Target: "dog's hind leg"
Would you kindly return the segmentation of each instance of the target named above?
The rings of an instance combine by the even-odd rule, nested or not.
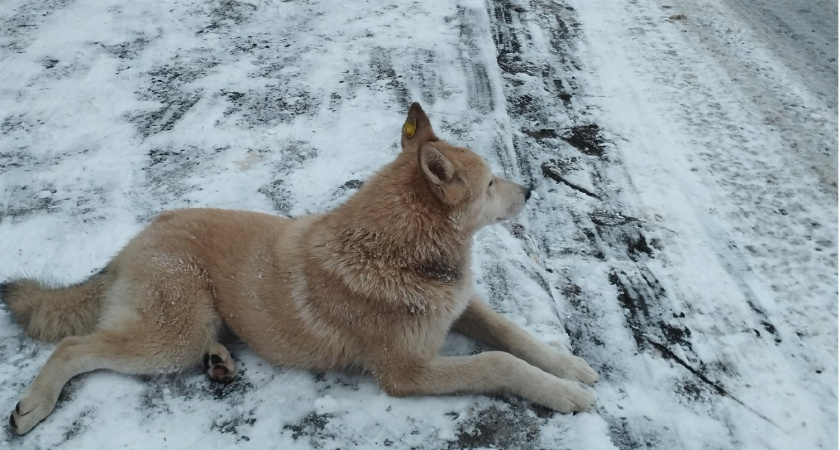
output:
[[[168,290],[168,296],[160,292],[151,296],[135,295],[144,289],[128,289],[127,285],[118,287],[114,294],[125,301],[118,304],[116,299],[106,312],[98,330],[91,335],[67,337],[60,342],[11,414],[9,424],[15,433],[24,434],[50,414],[64,385],[74,376],[99,369],[107,369],[127,374],[159,374],[176,372],[196,365],[210,349],[220,352],[215,344],[220,321],[212,307],[212,297],[208,291],[201,289]]]
[[[556,377],[515,357],[509,353],[494,351],[471,356],[457,357],[437,357],[427,361],[389,361],[387,365],[378,368],[373,371],[381,388],[392,396],[435,395],[461,393],[505,393],[517,395],[536,403],[563,413],[567,413],[585,410],[593,404],[595,400],[591,394],[576,382]]]
[[[9,423],[13,431],[22,435],[51,413],[63,387],[70,379],[77,375],[99,369],[107,369],[129,374],[146,374],[175,372],[181,369],[187,361],[194,362],[195,358],[174,358],[159,352],[160,343],[131,330],[122,331],[101,331],[87,336],[69,337],[61,341],[16,406],[9,419]]]
[[[214,342],[210,347],[204,357],[204,367],[210,377],[217,382],[228,383],[232,382],[236,375],[236,368],[235,363],[227,348],[218,342]]]
[[[479,299],[474,297],[462,315],[453,326],[454,330],[480,341],[484,342],[500,350],[506,351],[554,375],[559,377],[579,380],[590,385],[595,383],[598,379],[598,375],[582,358],[557,350],[546,344],[539,341],[528,332],[495,311],[488,305]]]

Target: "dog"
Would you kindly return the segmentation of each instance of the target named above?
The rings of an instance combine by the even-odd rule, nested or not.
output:
[[[582,359],[540,342],[474,295],[471,268],[472,235],[480,228],[513,218],[524,208],[531,190],[492,174],[486,162],[472,151],[440,141],[420,104],[413,103],[402,129],[400,155],[366,181],[350,199],[331,212],[291,219],[253,212],[213,209],[187,209],[164,212],[134,238],[99,273],[77,285],[55,288],[27,278],[0,284],[0,296],[28,336],[59,343],[10,415],[9,427],[22,435],[50,414],[65,383],[76,375],[103,368],[127,374],[156,374],[177,372],[204,363],[210,378],[229,382],[236,374],[235,362],[217,337],[222,330],[230,330],[265,360],[277,365],[314,370],[359,369],[371,374],[385,393],[395,397],[465,393],[508,393],[563,413],[586,410],[596,398],[580,383],[595,384],[599,375]],[[470,356],[439,356],[439,352],[450,329],[499,349]]]

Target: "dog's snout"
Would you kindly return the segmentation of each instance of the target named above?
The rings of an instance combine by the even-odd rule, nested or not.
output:
[[[530,186],[525,188],[525,194],[524,192],[525,199],[526,201],[530,199],[532,192],[532,186],[531,188]]]

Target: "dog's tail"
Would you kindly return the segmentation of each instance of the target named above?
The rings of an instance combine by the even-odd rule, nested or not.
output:
[[[68,336],[90,334],[99,322],[102,300],[106,291],[113,281],[115,275],[107,268],[81,283],[66,287],[51,287],[30,279],[22,279],[0,284],[0,300],[5,302],[15,319],[29,336],[46,341],[56,342]]]

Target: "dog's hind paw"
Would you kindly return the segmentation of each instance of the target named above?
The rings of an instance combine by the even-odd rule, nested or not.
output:
[[[227,349],[219,343],[215,343],[204,356],[204,367],[209,377],[215,381],[227,384],[233,381],[236,375],[236,368],[232,357]]]

